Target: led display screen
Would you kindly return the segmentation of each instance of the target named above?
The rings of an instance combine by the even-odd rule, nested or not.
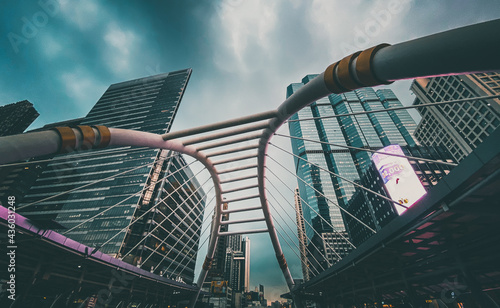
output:
[[[378,151],[372,155],[372,159],[382,179],[391,199],[400,203],[407,207],[411,206],[427,193],[424,188],[409,162],[406,158],[387,155],[383,153],[388,153],[401,155],[405,155],[399,145],[390,145]],[[395,205],[398,214],[401,215],[406,209],[401,206]]]

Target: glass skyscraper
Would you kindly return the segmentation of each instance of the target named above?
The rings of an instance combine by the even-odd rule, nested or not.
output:
[[[39,115],[39,114],[33,106],[33,104],[26,100],[15,103],[2,106],[0,106],[0,136],[5,136],[23,133],[33,122]],[[36,170],[34,168],[22,166],[13,166],[9,167],[0,167],[0,200],[6,201],[7,196],[15,196],[17,201],[21,199],[27,191],[32,183],[32,179],[36,174]]]
[[[168,175],[184,167],[187,163],[179,156],[164,150],[143,148],[119,147],[56,155],[48,164],[19,207],[27,206],[21,213],[36,221],[53,220],[66,228],[67,236],[77,241],[141,267],[163,274],[182,277],[189,284],[192,280],[200,229],[205,203],[204,193],[196,179],[184,184],[193,174],[187,167],[173,176]],[[191,74],[191,68],[111,85],[80,124],[85,125],[104,125],[109,127],[139,130],[159,134],[169,131]],[[174,256],[182,255],[174,261]]]
[[[323,118],[330,116],[366,111],[379,110],[402,105],[391,90],[385,89],[375,91],[371,88],[366,88],[338,95],[334,94],[317,101],[293,115],[289,122],[290,136],[312,140],[312,141],[291,138],[293,153],[305,160],[294,157],[297,176],[305,181],[298,181],[299,193],[301,197],[304,217],[310,224],[305,225],[307,237],[316,244],[321,254],[328,256],[329,262],[323,262],[316,256],[317,261],[326,265],[334,263],[350,252],[351,247],[344,238],[348,238],[345,222],[345,215],[339,207],[345,208],[356,190],[354,185],[321,169],[325,169],[351,181],[359,181],[360,177],[370,165],[371,152],[344,148],[339,146],[349,146],[376,150],[391,144],[416,145],[411,133],[415,130],[416,124],[409,114],[404,110],[339,117]],[[291,95],[306,83],[313,79],[317,75],[308,75],[299,83],[290,84],[287,90],[287,97]],[[314,120],[295,121],[314,118]],[[321,234],[321,239],[314,231]],[[310,251],[318,250],[310,247]],[[313,141],[326,142],[321,144]]]
[[[250,262],[250,241],[248,237],[241,238],[243,237],[240,235],[235,235],[229,240],[226,251],[225,272],[224,279],[228,281],[228,285],[232,288],[233,295],[236,293],[249,292]]]
[[[303,276],[304,281],[308,281],[310,278],[309,274],[310,270],[308,262],[306,250],[307,244],[307,239],[305,235],[305,224],[304,220],[302,204],[298,187],[296,187],[294,193],[295,207],[297,228],[299,244],[299,248],[301,261],[301,265]]]

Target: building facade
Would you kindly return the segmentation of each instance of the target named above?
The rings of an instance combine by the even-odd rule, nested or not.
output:
[[[305,231],[305,224],[303,211],[299,188],[297,187],[295,190],[294,195],[295,207],[297,227],[298,237],[302,271],[304,281],[308,281],[310,278],[310,273],[309,262],[307,256],[307,252],[306,248],[308,243],[307,244],[307,239]]]
[[[483,99],[423,108],[417,108],[422,118],[415,132],[415,137],[420,143],[428,145],[443,146],[450,152],[455,160],[460,161],[469,154],[500,125],[500,98]],[[412,84],[411,89],[416,97],[413,104],[417,106],[422,104],[449,101],[474,97],[500,95],[500,74],[496,72],[416,79]]]
[[[24,165],[20,166],[14,166],[0,167],[0,201],[6,201],[7,196],[15,196],[18,201],[25,195],[40,171],[40,166],[32,165]],[[0,136],[5,136],[23,133],[33,122],[39,115],[32,103],[26,100],[0,107]]]
[[[166,150],[125,147],[118,147],[57,155],[49,162],[21,205],[26,207],[20,213],[36,220],[53,220],[67,229],[60,231],[70,238],[108,254],[157,273],[171,276],[189,283],[193,280],[195,256],[205,202],[204,192],[196,180],[188,181],[192,174],[182,157]],[[105,125],[109,127],[139,130],[159,134],[169,132],[191,74],[191,68],[111,85],[80,124],[85,125]],[[176,260],[173,253],[181,255]]]
[[[305,224],[305,232],[309,243],[316,243],[307,247],[313,255],[319,250],[318,256],[326,256],[328,260],[316,257],[316,261],[327,267],[341,259],[351,251],[352,245],[347,242],[348,238],[345,219],[346,215],[340,208],[345,209],[356,190],[352,182],[359,181],[361,176],[371,164],[371,153],[361,149],[377,150],[391,144],[408,145],[417,145],[412,135],[417,125],[407,111],[403,110],[345,116],[340,115],[345,114],[403,106],[392,91],[387,89],[377,90],[366,88],[338,95],[334,94],[317,101],[301,110],[289,119],[289,126],[297,176],[302,179],[298,181],[299,193],[302,205],[304,219],[309,223]],[[308,75],[299,83],[291,84],[287,89],[287,98],[316,76]]]
[[[240,234],[235,236],[231,236],[232,240],[230,241],[226,251],[225,274],[225,278],[228,282],[234,293],[248,292],[250,279],[250,239],[247,237],[242,238]]]
[[[241,307],[241,301],[244,293],[248,292],[250,280],[250,238],[239,235],[231,235],[219,238],[219,240],[224,239],[223,241],[219,241],[216,250],[213,263],[217,262],[217,267],[213,266],[209,271],[203,287],[205,291],[210,292],[212,297],[219,297],[224,296],[228,298],[227,307]],[[213,285],[226,285],[226,292],[218,293],[214,293]],[[229,214],[225,214],[222,219],[229,220]],[[223,208],[227,208],[227,203],[225,203]],[[227,225],[220,227],[226,227],[224,230],[227,230]],[[226,249],[222,254],[222,248]]]
[[[239,243],[241,240],[241,235],[239,238],[236,236],[226,236],[222,237],[219,237],[217,244],[215,248],[215,252],[211,267],[207,274],[206,283],[208,287],[211,281],[219,281],[224,279],[226,270],[226,251],[228,247],[238,247]],[[229,225],[220,225],[220,232],[227,232]],[[229,214],[227,213],[221,216],[222,221],[226,221],[229,220]],[[226,210],[228,209],[228,203],[223,203],[223,209]],[[213,224],[215,215],[215,213],[212,218],[212,228]]]
[[[5,136],[23,133],[33,122],[39,115],[39,114],[33,106],[33,104],[26,100],[2,106],[0,106],[0,136]]]
[[[356,191],[349,201],[348,205],[346,209],[368,226],[377,231],[379,230],[399,215],[398,212],[405,209],[401,206],[356,187]],[[438,183],[439,180],[450,172],[453,166],[419,160],[408,159],[414,173],[426,191]],[[451,163],[455,163],[450,154],[444,147],[424,146],[405,146],[401,148],[405,155]],[[375,164],[373,162],[361,177],[358,183],[367,188],[393,200],[391,197],[384,180],[381,176]],[[350,239],[355,246],[360,245],[374,234],[373,232],[351,217],[347,216],[346,223]],[[415,187],[403,187],[400,189],[415,189]],[[401,203],[406,206],[403,200]]]

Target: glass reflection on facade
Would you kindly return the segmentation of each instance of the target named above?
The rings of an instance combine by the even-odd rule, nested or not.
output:
[[[15,103],[0,106],[0,136],[5,136],[23,133],[33,122],[39,115],[33,104],[26,100]],[[37,170],[31,166],[5,166],[0,168],[0,200],[5,200],[9,196],[15,196],[17,200],[21,200],[24,195],[27,191],[32,183],[31,179],[36,176]]]
[[[171,205],[159,207],[134,224],[134,228],[129,228],[130,223],[138,218],[144,210],[154,205],[155,198],[175,186],[170,180],[163,181],[164,174],[184,165],[182,158],[175,158],[176,163],[167,158],[165,151],[155,149],[124,147],[117,147],[57,155],[46,167],[20,206],[32,204],[21,213],[35,221],[53,220],[66,228],[58,231],[72,230],[65,235],[84,244],[116,257],[124,257],[130,241],[136,240],[133,235],[137,228],[152,229],[156,224],[154,217],[158,217],[160,211],[167,214],[172,210]],[[176,114],[186,86],[191,74],[191,68],[111,85],[80,124],[85,125],[104,125],[109,127],[139,130],[159,134],[169,131]],[[143,266],[149,245],[156,245],[155,241],[149,238],[133,252],[132,264]],[[182,280],[189,282],[193,279],[193,273],[186,269]],[[197,230],[190,240],[181,239],[180,244],[186,241],[199,242]],[[200,184],[193,182],[188,185],[187,191]],[[153,264],[158,273],[164,268]],[[201,198],[203,191],[199,190],[197,199]],[[167,246],[163,250],[160,248],[161,253],[166,254]],[[194,202],[185,204],[189,207],[194,206]],[[194,261],[188,267],[194,270]],[[157,256],[149,258],[159,262]],[[185,169],[184,175],[190,173],[189,169]],[[184,198],[180,191],[177,198]],[[78,188],[70,193],[60,194]],[[198,206],[204,207],[204,200]],[[175,226],[175,220],[172,214],[171,218]],[[168,231],[175,234],[175,228]],[[128,255],[125,260],[130,261]]]
[[[309,240],[316,238],[313,242],[317,242],[317,247],[322,247],[322,255],[327,255],[331,263],[335,263],[340,258],[330,252],[330,247],[341,247],[338,252],[341,258],[351,251],[349,246],[342,236],[348,237],[345,222],[345,214],[338,207],[345,208],[356,190],[354,185],[321,169],[325,169],[351,181],[359,181],[360,177],[371,164],[369,152],[343,148],[339,146],[350,146],[377,150],[390,144],[409,145],[415,144],[411,134],[417,126],[406,110],[330,118],[325,117],[364,111],[381,110],[402,105],[391,90],[375,90],[367,88],[338,95],[334,94],[313,103],[292,116],[291,120],[314,118],[314,120],[288,122],[291,136],[325,142],[320,143],[291,138],[293,153],[309,162],[295,157],[296,174],[305,182],[298,181],[299,193],[301,197],[304,217],[313,227],[305,224],[306,234]],[[287,98],[316,76],[308,75],[299,83],[290,84],[287,90]],[[313,229],[320,234],[324,234],[320,239]],[[324,143],[332,143],[338,146]]]

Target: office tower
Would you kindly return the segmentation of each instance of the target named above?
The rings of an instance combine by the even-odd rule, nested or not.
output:
[[[207,274],[207,278],[205,283],[208,287],[211,281],[218,281],[223,279],[225,274],[226,268],[226,251],[228,246],[235,245],[234,242],[238,242],[235,236],[224,236],[219,238],[215,250],[215,252],[211,267]],[[220,225],[220,232],[228,232],[228,225]],[[229,220],[229,214],[222,214],[222,221],[226,221]],[[223,209],[226,210],[228,209],[228,203],[223,203]],[[212,218],[212,228],[213,224],[215,215],[215,213]]]
[[[32,186],[48,165],[47,161],[54,157],[54,155],[48,155],[41,158],[34,158],[22,163],[18,166],[8,167],[0,167],[0,200],[8,195],[15,195],[17,202],[21,203],[26,195],[28,194]],[[73,120],[60,122],[46,125],[41,128],[28,131],[28,132],[32,132],[50,129],[59,126],[75,126],[80,124],[80,122],[83,118]],[[36,220],[35,216],[32,220]]]
[[[205,284],[205,288],[212,284],[212,281],[228,281],[228,285],[232,290],[233,294],[244,291],[248,289],[249,281],[249,268],[250,246],[250,240],[239,235],[230,235],[228,236],[220,237],[216,247],[211,269],[209,270]],[[223,232],[228,231],[228,225],[220,225],[220,231]],[[226,221],[229,220],[229,214],[222,214],[222,221]],[[223,203],[223,209],[227,211],[228,203]]]
[[[25,129],[29,127],[39,114],[33,106],[33,104],[26,100],[15,103],[2,106],[0,106],[0,136],[4,136],[23,133]],[[35,168],[35,166],[25,165],[21,166],[0,167],[0,201],[4,201],[7,196],[15,196],[18,201],[26,194],[32,183],[32,179],[35,178],[39,168]]]
[[[228,281],[229,285],[232,289],[234,294],[244,292],[248,292],[250,272],[250,241],[248,237],[242,239],[241,235],[233,235],[228,243],[228,246],[226,250],[225,271],[224,280]]]
[[[130,228],[120,253],[122,257],[126,252],[131,253],[125,261],[139,265],[143,268],[152,270],[159,274],[188,283],[192,283],[194,276],[194,270],[197,255],[206,199],[203,189],[184,159],[180,154],[163,150],[159,162],[165,157],[165,169],[158,168],[158,178],[166,178],[159,181],[160,189],[152,190],[151,201],[147,201],[148,190],[135,217],[140,217],[154,205],[159,205],[151,213],[143,218],[143,223],[139,222]],[[141,243],[147,233],[147,239]],[[151,178],[155,179],[155,173]]]
[[[381,110],[402,105],[391,90],[374,90],[369,87],[351,92],[323,98],[304,108],[290,118],[289,126],[297,176],[304,180],[298,180],[299,193],[303,209],[304,219],[310,223],[305,225],[306,234],[309,241],[308,247],[313,255],[318,252],[317,260],[324,268],[336,262],[350,252],[351,246],[346,240],[348,236],[345,223],[345,213],[338,208],[345,208],[355,191],[355,186],[347,181],[359,181],[361,175],[370,165],[371,153],[346,147],[346,146],[376,150],[391,144],[408,145],[416,145],[411,133],[417,125],[405,110],[337,117],[333,116],[363,111]],[[287,97],[291,95],[317,75],[308,75],[299,83],[291,84],[287,89]],[[323,170],[327,170],[340,176],[333,175]],[[317,262],[310,258],[311,263]],[[323,257],[328,256],[328,262]]]
[[[297,187],[294,194],[296,215],[297,228],[299,243],[300,256],[301,260],[301,264],[303,276],[304,281],[308,281],[310,279],[308,261],[306,250],[307,244],[307,239],[305,233],[305,224],[303,216],[303,211],[302,204],[300,199],[300,195],[299,188]]]
[[[246,237],[244,238],[240,235],[230,235],[218,239],[224,238],[224,241],[219,241],[216,250],[213,263],[217,262],[217,267],[213,266],[209,272],[206,280],[204,284],[204,289],[211,292],[212,296],[219,298],[223,297],[228,299],[222,304],[218,301],[214,301],[214,305],[225,305],[233,307],[240,307],[241,303],[242,293],[247,291],[249,286],[250,264],[250,240]],[[225,214],[222,219],[225,220],[229,219],[229,215]],[[216,286],[226,286],[223,293],[221,288]],[[220,252],[223,247],[225,249],[224,253]],[[227,209],[227,202],[223,207]]]
[[[378,232],[383,227],[406,210],[405,208],[357,187],[356,191],[345,208],[351,213],[367,225]],[[439,180],[450,172],[453,166],[436,163],[420,160],[408,159],[412,169],[412,173],[403,170],[393,171],[393,174],[397,174],[397,184],[393,185],[393,189],[397,189],[402,194],[410,193],[417,190],[419,184],[408,184],[403,181],[401,177],[416,177],[426,192],[439,182]],[[402,204],[407,207],[411,206],[411,201],[391,196],[391,188],[387,177],[382,178],[379,169],[382,173],[389,168],[401,168],[402,164],[398,163],[400,158],[388,157],[394,162],[378,168],[374,161],[357,182],[367,188]],[[451,163],[456,163],[452,158],[450,153],[444,147],[428,146],[420,146],[405,146],[401,147],[404,155]],[[345,218],[347,229],[353,244],[357,246],[361,244],[373,235],[373,232],[351,217],[347,216]]]
[[[33,104],[26,100],[2,106],[0,106],[0,136],[4,136],[18,134],[23,133],[33,122],[39,115],[39,114],[33,106]]]
[[[442,146],[446,147],[456,161],[461,161],[500,125],[500,98],[492,98],[483,100],[469,101],[417,109],[422,118],[415,132],[416,138],[421,144]],[[474,97],[500,95],[500,74],[496,72],[416,79],[412,84],[411,89],[416,96],[413,105],[419,105],[429,103],[448,101]]]
[[[31,159],[29,163],[10,167],[0,168],[0,200],[9,195],[15,195],[18,202],[22,202],[24,197],[26,196],[35,182],[45,169],[47,166],[47,160],[53,157],[54,155],[43,156],[43,159]],[[59,126],[78,126],[83,118],[68,120],[60,122],[49,124],[40,129],[31,130],[30,132],[49,129]]]
[[[265,299],[264,286],[259,284],[259,290],[258,288],[259,293],[259,297],[260,305],[263,307],[267,307],[267,300]]]
[[[243,287],[246,293],[247,291],[248,293],[250,282],[250,239],[247,237],[245,237],[242,242],[242,246],[244,259]]]
[[[21,213],[35,220],[53,220],[66,228],[65,235],[79,242],[143,268],[183,280],[189,284],[193,279],[195,258],[205,200],[203,190],[195,180],[187,181],[192,175],[181,156],[164,150],[143,148],[119,147],[56,155],[48,164],[20,206],[27,206]],[[111,85],[82,121],[80,125],[105,125],[109,127],[140,130],[158,134],[168,132],[174,119],[191,73],[191,68]]]

